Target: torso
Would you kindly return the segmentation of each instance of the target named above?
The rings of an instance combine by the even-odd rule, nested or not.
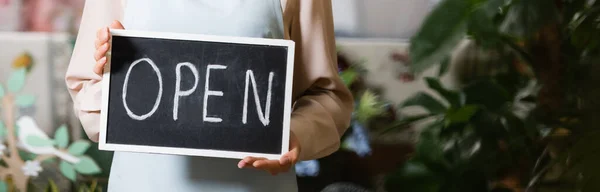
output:
[[[176,191],[180,192],[193,191],[297,191],[296,178],[293,170],[288,173],[274,177],[265,172],[249,169],[237,169],[238,160],[168,155],[116,152],[114,156],[109,183],[109,191]],[[136,30],[233,36],[273,38],[283,38],[283,26],[280,0],[229,0],[225,1],[205,0],[126,0],[123,23],[126,29]]]
[[[231,0],[225,1],[203,0],[172,0],[168,1],[152,0],[143,1],[137,0],[127,0],[125,4],[124,25],[130,29],[169,32],[196,33],[214,35],[255,37],[283,38],[283,27],[280,0]]]

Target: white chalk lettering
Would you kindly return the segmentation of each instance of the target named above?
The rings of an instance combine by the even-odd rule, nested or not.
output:
[[[138,121],[144,120],[149,117],[153,115],[156,111],[157,110],[161,100],[163,90],[161,73],[157,66],[155,65],[153,61],[147,58],[143,58],[133,62],[129,68],[126,74],[123,87],[122,96],[122,101],[125,108],[127,112],[128,116],[135,120],[140,120]],[[132,112],[129,108],[126,101],[127,89],[130,74],[134,66],[138,64],[143,61],[144,61],[150,65],[153,69],[158,79],[159,88],[155,103],[151,111],[143,115],[137,115]]]
[[[161,73],[157,65],[150,58],[143,58],[133,62],[130,66],[125,76],[123,87],[122,98],[123,105],[129,117],[135,120],[142,121],[153,115],[157,111],[160,104],[163,92],[163,81]],[[127,103],[127,95],[129,79],[133,69],[136,65],[143,62],[149,64],[157,76],[159,87],[155,102],[151,110],[145,114],[141,115],[135,114],[129,107]],[[272,102],[272,91],[274,72],[270,72],[268,78],[268,86],[266,90],[266,97],[264,101],[264,109],[260,99],[256,78],[252,70],[247,70],[245,76],[245,86],[243,99],[242,123],[247,125],[248,119],[248,105],[251,95],[253,98],[257,114],[260,121],[264,126],[270,125],[270,114]],[[175,85],[173,101],[173,120],[178,121],[180,102],[181,98],[190,96],[196,91],[200,80],[199,72],[196,66],[189,62],[180,62],[175,67]],[[223,97],[225,92],[218,90],[211,90],[210,83],[211,70],[225,70],[228,66],[215,64],[210,64],[206,66],[206,75],[204,84],[203,105],[202,113],[204,122],[218,123],[224,120],[216,115],[209,115],[208,111],[209,97],[214,96]],[[182,71],[184,67],[189,69],[193,73],[194,83],[192,87],[185,90],[181,87],[182,82],[187,78],[182,76]],[[252,94],[250,94],[250,86],[252,86]]]
[[[243,124],[247,124],[247,114],[248,96],[248,92],[250,81],[251,81],[253,89],[254,100],[256,105],[256,109],[260,120],[264,126],[268,125],[270,121],[270,115],[272,88],[272,82],[274,74],[273,72],[269,72],[268,87],[267,95],[266,97],[264,113],[263,113],[258,94],[257,85],[254,75],[252,70],[247,70],[246,74],[244,98],[243,109],[242,120]]]
[[[209,96],[223,96],[223,92],[222,91],[218,91],[210,90],[209,87],[210,71],[213,69],[226,69],[227,67],[223,65],[209,65],[207,66],[206,75],[205,88],[203,104],[203,121],[208,122],[212,122],[216,123],[218,122],[222,122],[222,119],[217,117],[208,117],[207,109],[208,99]]]
[[[174,99],[173,116],[173,120],[177,120],[178,119],[178,115],[179,101],[180,97],[187,96],[191,95],[196,89],[197,87],[199,75],[198,76],[198,71],[194,65],[188,62],[185,62],[177,64],[176,69],[176,81]],[[194,84],[192,88],[188,90],[182,91],[180,87],[181,85],[181,68],[185,66],[189,68],[192,72],[194,76]]]

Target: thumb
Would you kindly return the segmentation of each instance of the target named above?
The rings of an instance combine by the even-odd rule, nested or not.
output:
[[[115,29],[124,29],[124,27],[121,23],[120,21],[116,20],[110,25],[110,28]]]
[[[285,163],[293,164],[297,163],[299,154],[299,152],[298,148],[294,148],[291,150],[283,156],[280,160],[280,162]]]

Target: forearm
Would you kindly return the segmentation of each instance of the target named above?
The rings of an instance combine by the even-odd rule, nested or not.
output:
[[[292,130],[301,144],[302,149],[300,157],[301,160],[317,159],[328,155],[339,149],[341,135],[343,135],[349,125],[351,106],[349,97],[341,98],[339,97],[345,93],[336,94],[328,91],[318,94],[309,96],[304,96],[297,101],[295,108],[296,108],[292,115]]]
[[[337,72],[337,55],[335,51],[335,42],[331,4],[330,0],[288,0],[286,20],[289,24],[289,37],[296,42],[297,49],[295,66],[294,89],[296,101],[292,115],[292,131],[298,139],[302,150],[300,156],[301,160],[314,159],[329,155],[339,148],[340,138],[349,126],[353,105],[353,98],[350,92],[341,81]]]
[[[87,134],[94,142],[98,139],[101,99],[101,81],[102,77],[92,72],[96,62],[94,59],[96,32],[100,28],[108,26],[112,21],[121,19],[122,15],[122,5],[120,0],[87,0],[85,4],[79,31],[73,52],[65,78],[65,81],[73,102],[75,114],[79,119]]]

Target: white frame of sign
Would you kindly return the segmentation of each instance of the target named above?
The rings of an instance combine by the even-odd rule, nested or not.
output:
[[[102,83],[103,92],[102,93],[102,105],[99,140],[99,149],[109,151],[122,151],[148,153],[171,154],[175,155],[198,156],[237,159],[242,159],[249,156],[258,157],[263,157],[269,159],[280,159],[283,155],[289,151],[290,123],[292,104],[292,89],[294,62],[295,44],[292,40],[259,38],[220,36],[193,34],[155,32],[127,30],[110,29],[111,36],[135,37],[177,40],[214,42],[244,44],[277,46],[286,47],[287,51],[286,85],[285,90],[284,112],[281,153],[276,155],[272,154],[256,153],[218,150],[169,147],[107,143],[106,140],[110,83],[110,49],[107,55],[107,64],[105,65]]]

